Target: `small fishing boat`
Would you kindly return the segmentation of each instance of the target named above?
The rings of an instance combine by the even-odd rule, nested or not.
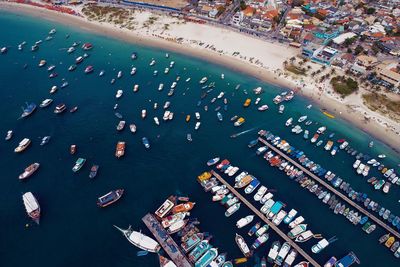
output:
[[[98,168],[99,170],[99,165],[93,165],[90,170],[89,177],[90,178],[92,179],[96,177],[97,176]]]

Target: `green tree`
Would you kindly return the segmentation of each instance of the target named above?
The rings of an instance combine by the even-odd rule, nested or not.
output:
[[[366,11],[367,14],[374,14],[376,10],[374,9],[376,8],[369,7]]]
[[[241,0],[243,1],[240,1],[240,9],[243,10],[247,8],[247,6],[245,2],[246,1]]]

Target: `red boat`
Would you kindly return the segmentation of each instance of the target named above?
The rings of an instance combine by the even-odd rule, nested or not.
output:
[[[225,159],[221,161],[221,163],[216,166],[217,169],[221,169],[224,165],[226,165],[230,164],[230,161],[226,159]]]
[[[70,148],[70,154],[72,155],[76,153],[76,147],[77,149],[76,145],[71,145]]]
[[[336,141],[339,143],[342,143],[346,140],[344,139],[340,139]]]
[[[85,50],[89,50],[93,48],[93,45],[90,43],[85,43],[82,45],[82,49]]]

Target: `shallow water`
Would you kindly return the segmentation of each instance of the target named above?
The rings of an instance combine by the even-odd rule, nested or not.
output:
[[[310,157],[352,183],[353,188],[366,193],[399,215],[398,187],[393,187],[389,195],[374,191],[362,178],[356,175],[351,166],[355,159],[340,151],[334,159],[328,153],[305,142],[301,135],[295,136],[283,125],[287,118],[307,114],[316,124],[309,126],[310,138],[321,124],[328,126],[328,133],[336,131],[335,140],[346,137],[356,149],[374,155],[384,153],[389,156],[384,161],[385,165],[396,166],[400,157],[376,139],[374,149],[367,148],[371,137],[339,119],[330,120],[320,112],[316,104],[310,111],[305,108],[310,102],[299,97],[288,103],[284,114],[280,115],[271,100],[281,89],[211,63],[173,53],[166,59],[164,50],[142,47],[28,17],[0,12],[1,36],[0,46],[10,46],[8,53],[0,56],[0,91],[2,100],[0,134],[12,128],[15,134],[12,140],[0,142],[1,170],[0,185],[3,191],[0,197],[1,222],[0,235],[0,249],[4,266],[70,266],[158,266],[156,256],[136,257],[137,249],[130,245],[112,225],[124,227],[130,224],[136,229],[146,229],[139,219],[147,212],[154,211],[168,195],[178,193],[190,196],[197,204],[192,214],[201,221],[200,229],[213,233],[212,244],[233,258],[242,256],[234,241],[235,231],[245,235],[249,228],[237,231],[235,221],[250,212],[244,208],[230,218],[225,218],[222,206],[211,201],[211,195],[203,192],[194,178],[206,168],[205,162],[216,155],[230,159],[233,164],[252,173],[270,188],[276,189],[275,198],[287,204],[288,209],[295,208],[306,218],[309,228],[327,238],[335,235],[340,239],[315,257],[322,265],[332,254],[339,258],[352,250],[357,254],[363,266],[394,266],[398,262],[389,251],[376,241],[384,233],[380,228],[368,236],[359,228],[352,225],[342,217],[336,216],[313,196],[256,156],[253,150],[247,148],[248,141],[254,139],[258,130],[262,128],[272,131],[308,153]],[[21,194],[30,190],[38,197],[42,210],[41,226],[34,225],[25,214]],[[91,42],[95,47],[88,58],[73,73],[66,70],[77,56],[84,53],[79,49],[69,56],[65,51],[74,41]],[[124,188],[126,193],[118,203],[106,209],[97,209],[96,198],[115,188]],[[256,98],[250,90],[261,85],[266,91],[261,97],[261,103],[270,105],[270,109],[263,113],[257,111],[254,105],[246,109],[241,106],[247,97]],[[36,110],[29,118],[17,120],[21,112],[20,106],[27,102],[39,103],[49,96],[55,100],[49,108]],[[134,122],[139,129],[134,136],[126,129],[120,133],[115,130],[118,120],[114,115],[113,105],[119,103],[119,111],[128,124]],[[214,91],[204,99],[201,107],[196,106],[201,94],[201,86],[197,82],[204,76],[217,83]],[[228,111],[222,111],[224,122],[218,122],[214,109],[224,103],[220,100],[210,105],[211,98],[216,96],[224,90],[229,102]],[[166,100],[171,101],[170,110],[175,113],[173,121],[156,126],[152,120],[155,115],[162,121],[162,106]],[[41,162],[41,168],[29,180],[21,182],[16,177],[31,162]],[[37,52],[30,52],[30,45],[39,39],[43,39],[52,27],[58,28],[54,40],[44,41]],[[53,113],[54,105],[63,101],[68,107],[79,106],[78,112],[72,114],[68,112],[58,116]],[[23,137],[29,137],[34,143],[24,153],[16,155],[12,150]],[[41,58],[56,66],[57,78],[49,80],[47,70],[36,67]],[[118,160],[114,157],[115,145],[120,139],[127,142],[126,156]],[[75,175],[71,170],[78,156],[88,159],[86,165]],[[228,119],[236,114],[245,117],[247,121],[239,130]],[[49,91],[52,85],[60,86],[62,77],[69,81],[69,86],[50,96]],[[91,164],[100,164],[99,176],[94,180],[87,178]],[[169,87],[178,74],[181,78],[173,97],[167,97]],[[277,237],[271,233],[268,245],[259,249],[255,258],[265,255],[267,248]],[[200,111],[202,124],[199,131],[194,131],[195,111]],[[152,148],[147,152],[140,141],[143,136],[149,137]],[[49,145],[39,146],[41,136],[52,135]],[[251,128],[256,129],[231,140],[231,134]],[[96,72],[87,76],[82,71],[89,64],[94,66]],[[78,153],[72,157],[68,151],[71,144],[78,144]],[[109,83],[120,69],[125,75],[113,84]],[[24,40],[28,43],[23,52],[17,51],[16,46]],[[167,76],[163,72],[171,60],[176,62]],[[124,96],[116,101],[115,94],[118,89],[124,89]],[[140,119],[140,112],[145,107],[149,113],[145,120]],[[140,56],[135,62],[129,58],[134,50]],[[138,70],[135,76],[128,75],[133,64]],[[307,252],[316,240],[306,242],[304,247]],[[186,133],[192,133],[193,143],[187,143]],[[158,61],[154,67],[148,66],[152,57]],[[139,92],[133,93],[133,84],[140,84]],[[160,82],[164,83],[164,90],[159,93],[157,89]],[[106,75],[100,78],[97,74],[102,69],[106,70]],[[153,111],[153,102],[158,102],[159,110]],[[186,124],[185,118],[190,112],[192,120]],[[202,107],[206,102],[210,110],[205,113]],[[153,69],[158,69],[158,76],[153,76]],[[188,84],[184,82],[187,77],[193,78]],[[234,89],[237,84],[241,84],[240,91]],[[220,79],[221,73],[225,73],[225,80]],[[247,266],[254,266],[252,258]],[[64,38],[68,32],[71,38]]]

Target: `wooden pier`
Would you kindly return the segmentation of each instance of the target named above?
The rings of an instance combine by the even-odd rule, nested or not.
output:
[[[263,221],[272,229],[295,249],[296,249],[298,253],[304,257],[307,261],[309,261],[312,266],[317,267],[321,267],[321,265],[319,264],[301,248],[283,232],[274,224],[266,218],[264,214],[263,214],[255,207],[244,197],[234,188],[218,174],[214,171],[212,169],[211,173],[223,184],[226,185],[229,190],[243,203]]]
[[[368,217],[377,224],[395,236],[400,240],[400,234],[378,218],[354,202],[349,198],[345,195],[337,190],[329,184],[320,178],[290,157],[278,149],[262,138],[260,137],[258,140],[275,152],[299,169],[303,171],[303,173],[307,175],[311,178],[317,181],[329,190],[334,194],[339,197],[349,205]]]
[[[142,220],[168,255],[175,264],[180,267],[192,267],[185,255],[180,249],[176,243],[162,226],[160,223],[152,214],[148,213],[142,219]]]

